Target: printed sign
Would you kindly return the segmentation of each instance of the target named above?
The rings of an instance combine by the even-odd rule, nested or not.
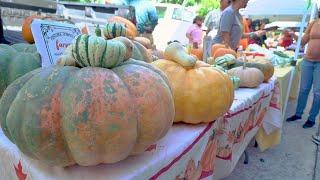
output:
[[[65,49],[71,44],[73,40],[76,36],[81,34],[80,29],[73,25],[74,24],[56,22],[43,20],[34,20],[31,26],[32,31],[36,46],[38,51],[41,55],[42,61],[42,67],[47,67],[55,64],[58,58],[63,54]]]

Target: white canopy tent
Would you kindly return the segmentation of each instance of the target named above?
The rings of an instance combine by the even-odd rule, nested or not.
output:
[[[242,14],[251,18],[256,19],[269,18],[271,22],[276,21],[280,22],[283,21],[297,21],[300,27],[299,36],[297,43],[297,46],[294,59],[296,60],[298,56],[301,43],[301,38],[304,30],[308,22],[314,20],[319,10],[320,4],[320,0],[311,0],[311,6],[307,9],[307,0],[250,0],[247,7],[242,10]],[[291,73],[288,88],[285,99],[285,103],[283,109],[284,112],[286,112],[287,102],[289,97],[293,76],[295,69],[293,66],[291,69]],[[282,121],[285,118],[283,113]]]
[[[242,11],[243,14],[248,16],[253,19],[269,18],[272,21],[301,21],[302,17],[306,10],[306,4],[307,0],[250,0],[247,7],[243,10]],[[311,7],[308,11],[308,17],[306,18],[310,18]]]

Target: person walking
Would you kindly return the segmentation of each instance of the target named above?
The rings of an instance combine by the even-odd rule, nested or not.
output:
[[[307,51],[301,64],[301,73],[300,90],[298,99],[298,103],[296,108],[296,112],[293,116],[288,118],[287,121],[290,122],[298,120],[302,118],[303,113],[306,106],[310,90],[313,85],[313,101],[311,109],[309,113],[308,120],[304,123],[303,128],[309,128],[314,126],[316,118],[319,113],[320,105],[320,30],[319,32],[320,26],[320,12],[318,18],[309,24],[302,38],[301,45],[303,46],[308,43]]]

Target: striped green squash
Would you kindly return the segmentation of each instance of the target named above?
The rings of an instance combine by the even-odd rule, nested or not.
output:
[[[240,85],[240,78],[235,76],[230,76],[230,78],[233,84],[234,88],[234,89],[238,89]]]
[[[83,34],[76,37],[71,46],[72,56],[81,67],[89,67],[87,66],[96,67],[113,68],[120,64],[127,59],[126,55],[128,50],[123,42],[115,40],[105,40],[104,38],[100,37]]]
[[[106,39],[113,39],[113,38],[121,36],[126,37],[127,33],[127,31],[125,25],[121,23],[107,23],[103,30],[103,33]]]

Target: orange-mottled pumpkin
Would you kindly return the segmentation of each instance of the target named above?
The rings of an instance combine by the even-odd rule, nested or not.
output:
[[[23,39],[29,43],[34,43],[34,40],[33,35],[31,29],[31,24],[34,19],[39,19],[44,18],[40,15],[32,15],[25,18],[25,19],[22,24],[22,35]]]
[[[193,57],[187,54],[181,44],[177,43],[171,43],[166,49],[164,53],[165,58],[151,63],[155,66],[161,69],[167,76],[172,87],[176,111],[175,122],[183,122],[195,124],[205,122],[210,122],[223,115],[229,110],[234,98],[234,94],[233,85],[228,75],[221,71],[212,67],[208,64],[201,61],[198,61]]]
[[[175,110],[170,86],[166,77],[160,70],[145,62],[129,59],[118,63],[110,68],[94,67],[79,68],[70,66],[54,66],[33,71],[20,78],[11,84],[4,93],[0,101],[0,123],[5,134],[23,153],[32,158],[37,159],[54,166],[69,166],[75,164],[86,166],[95,165],[102,163],[114,163],[124,159],[130,155],[144,152],[148,147],[167,133],[173,122]],[[98,48],[106,46],[106,42],[101,41],[97,46],[95,39],[90,39],[89,44],[91,52],[85,51],[88,47],[74,45],[78,50],[76,61],[86,62],[93,64],[87,53],[96,58]],[[109,61],[103,58],[99,61]],[[106,53],[103,57],[109,57]],[[101,62],[99,64],[109,64]]]

